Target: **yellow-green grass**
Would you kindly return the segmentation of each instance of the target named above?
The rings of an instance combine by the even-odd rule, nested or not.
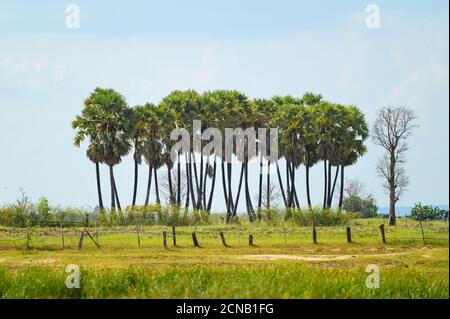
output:
[[[0,298],[112,298],[116,297],[135,298],[322,298],[448,298],[449,263],[448,258],[448,224],[441,222],[423,223],[425,237],[434,239],[426,239],[423,245],[420,227],[416,222],[398,223],[396,227],[386,227],[387,243],[383,245],[378,227],[380,220],[358,220],[352,223],[352,243],[346,243],[345,227],[317,228],[318,244],[312,244],[311,228],[286,225],[219,225],[184,227],[177,227],[177,247],[173,247],[172,238],[168,236],[168,250],[164,249],[162,242],[162,231],[172,232],[170,227],[144,227],[140,229],[141,247],[138,247],[136,227],[98,228],[100,249],[86,236],[82,250],[77,249],[80,229],[65,229],[65,248],[62,250],[59,229],[33,228],[31,232],[30,249],[25,249],[26,230],[0,228]],[[65,288],[66,268],[68,264],[80,265],[82,278],[81,289],[69,289]],[[365,286],[366,266],[373,263],[380,267],[380,289],[369,289]],[[194,248],[191,236],[192,231],[196,231],[201,248]],[[229,248],[223,247],[218,232],[224,231]],[[248,233],[254,234],[255,247],[248,247]],[[90,233],[95,234],[96,228],[90,228]]]

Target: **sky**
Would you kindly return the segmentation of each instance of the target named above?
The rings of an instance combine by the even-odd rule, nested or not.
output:
[[[1,1],[0,8],[0,206],[13,202],[19,197],[19,188],[23,188],[33,201],[45,195],[53,205],[95,207],[97,203],[94,166],[85,156],[85,143],[79,150],[73,146],[74,133],[69,124],[83,107],[83,101],[96,86],[115,88],[125,96],[130,106],[150,102],[157,103],[174,89],[194,89],[199,92],[218,89],[237,89],[252,98],[289,94],[299,97],[308,91],[322,94],[324,99],[338,103],[356,105],[365,113],[368,123],[372,127],[378,109],[387,106],[409,106],[418,116],[418,127],[409,141],[406,169],[411,181],[408,191],[400,199],[398,206],[410,206],[416,203],[449,204],[449,192],[449,9],[447,0],[421,1],[355,1],[229,1],[71,1]],[[364,184],[364,192],[373,194],[380,206],[388,206],[388,199],[375,168],[383,150],[368,139],[368,153],[346,171],[347,178],[357,179]],[[118,191],[124,206],[131,203],[133,176],[132,156],[128,156],[116,169]],[[319,204],[322,197],[322,166],[318,165],[311,170],[312,202]],[[79,7],[79,28],[68,28],[66,21],[71,14],[65,10],[70,3]],[[368,28],[366,21],[374,13],[365,11],[369,4],[375,4],[379,10],[379,28]],[[221,183],[217,183],[212,210],[224,211]],[[305,205],[304,168],[299,168],[297,187],[301,203]],[[146,168],[141,166],[138,202],[145,198]],[[257,193],[257,165],[250,167],[251,194]],[[109,196],[107,168],[102,166],[102,184],[105,203]]]

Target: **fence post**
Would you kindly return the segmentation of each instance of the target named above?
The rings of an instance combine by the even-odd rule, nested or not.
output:
[[[192,232],[192,238],[194,246],[195,247],[199,247],[199,244],[197,239],[196,234],[195,232]]]
[[[84,237],[84,231],[85,230],[81,231],[80,237],[78,245],[78,250],[81,250],[82,248],[83,241]]]
[[[175,247],[177,246],[176,239],[176,230],[175,226],[172,226],[172,230],[173,246]]]
[[[223,245],[224,247],[228,247],[228,245],[226,243],[224,234],[221,230],[221,232],[219,232],[220,237]]]
[[[286,247],[287,245],[287,231],[285,227],[283,230],[284,236],[284,241]]]
[[[95,220],[95,233],[97,244],[99,241],[99,235],[97,221],[97,217]]]
[[[424,233],[423,229],[422,222],[421,218],[419,218],[419,223],[421,231],[421,233],[424,246],[425,244],[425,240]]]
[[[29,241],[30,243],[30,222],[31,221],[27,220],[27,228],[26,243],[26,249],[29,250],[30,248]]]
[[[60,226],[60,230],[61,240],[63,250],[65,248],[64,237],[63,224],[61,219],[59,220]]]
[[[249,234],[249,246],[253,246],[254,244],[254,238],[253,234]]]
[[[347,242],[350,243],[352,242],[351,234],[351,230],[350,226],[347,226],[346,229],[347,238]]]
[[[139,222],[137,222],[136,226],[136,230],[137,238],[138,246],[140,249],[141,245],[140,237],[139,228]]]
[[[162,233],[163,237],[163,243],[164,249],[168,250],[166,249],[168,249],[167,244],[167,231],[163,231]]]
[[[313,243],[316,244],[317,244],[317,233],[315,223],[313,226],[312,236],[313,238]]]
[[[385,232],[385,228],[384,224],[381,224],[379,227],[380,229],[383,243],[386,243]]]

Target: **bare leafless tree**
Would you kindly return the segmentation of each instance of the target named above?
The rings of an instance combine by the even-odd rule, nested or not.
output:
[[[170,203],[170,195],[169,180],[167,174],[162,174],[159,181],[160,185],[160,189],[159,190],[162,197],[166,203]],[[183,169],[181,172],[181,177],[180,186],[181,190],[180,197],[180,202],[183,203],[185,202],[187,185],[187,174]],[[177,194],[178,177],[176,171],[173,169],[171,173],[172,177],[172,194]]]
[[[361,182],[356,179],[350,179],[346,181],[346,183],[344,189],[347,198],[348,197],[354,197],[361,196],[361,194],[364,188],[364,186]]]
[[[262,205],[265,209],[274,208],[279,204],[279,201],[281,197],[279,190],[275,184],[271,183],[270,182],[269,187],[268,187],[266,183],[262,188],[262,195],[261,199]],[[255,200],[258,200],[258,195],[255,195]]]
[[[404,165],[406,161],[405,153],[408,149],[407,139],[411,136],[413,129],[418,126],[415,124],[416,116],[410,108],[403,107],[390,108],[383,108],[379,111],[373,128],[372,139],[375,144],[381,146],[386,152],[380,159],[377,166],[377,171],[380,176],[385,179],[384,186],[389,195],[389,225],[395,225],[396,221],[395,206],[401,195],[407,188],[409,181],[404,169]]]

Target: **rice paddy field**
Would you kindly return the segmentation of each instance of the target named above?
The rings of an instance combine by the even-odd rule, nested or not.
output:
[[[449,298],[449,247],[447,222],[423,222],[422,227],[416,222],[400,219],[396,227],[386,227],[386,243],[382,242],[379,226],[384,220],[354,220],[351,225],[351,243],[347,242],[346,227],[317,227],[317,244],[312,241],[311,227],[296,227],[285,225],[213,225],[176,227],[176,247],[173,243],[172,228],[159,226],[140,227],[88,228],[89,233],[98,241],[99,249],[88,236],[84,236],[82,248],[78,248],[81,228],[63,228],[63,237],[59,228],[38,228],[24,229],[0,228],[0,298]],[[80,288],[66,288],[67,265],[77,265],[80,270]],[[366,271],[368,265],[376,265],[379,269],[379,288],[367,288],[366,283],[371,273]],[[194,247],[192,236],[194,231],[200,247]],[[163,231],[167,231],[167,249],[163,244]],[[224,232],[227,248],[221,241],[220,232]],[[249,245],[249,234],[253,235],[253,246]]]

